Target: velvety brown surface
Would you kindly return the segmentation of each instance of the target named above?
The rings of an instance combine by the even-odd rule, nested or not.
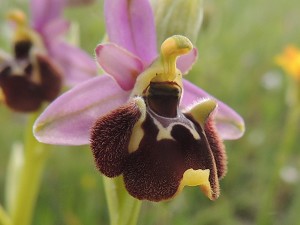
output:
[[[182,162],[182,158],[183,156],[180,148],[175,141],[169,140],[156,141],[156,137],[159,129],[154,125],[150,116],[147,116],[146,120],[143,125],[145,135],[140,144],[138,150],[129,155],[126,161],[123,174],[126,187],[130,194],[139,199],[145,199],[153,201],[158,201],[170,198],[176,193],[184,170],[184,166]]]
[[[171,198],[175,195],[177,191],[184,172],[190,168],[197,169],[210,169],[211,173],[209,178],[213,192],[214,190],[213,198],[217,198],[219,194],[219,189],[218,180],[215,179],[214,173],[216,173],[214,158],[204,134],[203,135],[200,126],[198,130],[202,140],[195,140],[190,131],[185,127],[181,125],[175,125],[172,130],[171,135],[176,140],[166,139],[156,141],[158,130],[149,115],[143,125],[143,129],[147,132],[145,136],[142,140],[138,150],[135,152],[129,155],[123,173],[126,187],[130,194],[139,199],[145,199],[153,201],[159,201]]]
[[[205,130],[188,114],[181,114],[177,117],[172,119],[155,116],[146,111],[146,118],[142,125],[144,133],[137,150],[129,154],[128,147],[134,125],[142,114],[133,101],[98,119],[92,129],[91,138],[91,146],[97,167],[103,174],[109,177],[113,177],[123,174],[124,181],[126,188],[130,194],[136,198],[143,200],[158,201],[169,199],[176,195],[185,171],[189,169],[210,169],[210,174],[209,179],[212,191],[212,199],[218,198],[219,194],[219,182],[218,178],[224,175],[226,168],[226,157],[224,148],[211,122],[205,126]],[[170,133],[171,137],[162,139],[158,141],[157,137],[160,129],[153,120],[157,119],[160,124],[170,124],[166,126],[173,126]],[[191,131],[191,129],[199,133],[200,139],[195,139]]]
[[[227,156],[223,142],[219,136],[216,130],[213,119],[211,118],[210,118],[205,125],[205,133],[207,138],[210,145],[210,147],[215,158],[217,168],[218,176],[219,179],[223,178],[226,175],[227,171]]]
[[[138,108],[133,101],[125,105],[98,119],[91,131],[91,148],[94,156],[95,162],[99,170],[105,175],[109,177],[119,176],[124,170],[124,163],[128,155],[128,146],[133,126],[139,118],[141,114]]]

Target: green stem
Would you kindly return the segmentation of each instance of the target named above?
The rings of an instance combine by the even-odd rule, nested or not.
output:
[[[141,201],[134,198],[128,194],[126,190],[121,176],[113,179],[105,177],[103,178],[104,180],[105,192],[107,200],[110,218],[110,225],[136,225],[141,205]]]
[[[25,132],[24,155],[23,162],[19,169],[19,176],[15,176],[19,178],[19,180],[15,182],[17,184],[15,196],[12,200],[13,202],[9,203],[10,214],[14,225],[30,225],[32,220],[33,213],[40,185],[43,171],[46,160],[48,155],[44,144],[39,143],[33,136],[32,131],[33,124],[39,114],[39,111],[30,116]]]
[[[12,225],[12,223],[9,217],[2,206],[1,204],[0,206],[0,224],[3,225]]]
[[[108,208],[109,212],[110,222],[111,225],[118,225],[119,217],[120,217],[119,212],[119,204],[117,191],[117,187],[115,182],[113,179],[103,176],[104,185],[105,193],[107,201]]]
[[[261,209],[259,212],[257,222],[258,225],[269,225],[274,224],[273,217],[270,215],[274,214],[274,208],[276,205],[276,194],[278,190],[280,182],[279,175],[282,168],[285,164],[287,160],[291,150],[293,149],[293,145],[297,137],[297,130],[299,125],[300,113],[300,106],[296,106],[291,108],[287,116],[287,120],[283,132],[283,138],[281,144],[275,157],[274,167],[270,182],[265,190],[264,189],[265,194]]]
[[[290,207],[288,211],[287,220],[286,219],[285,224],[294,224],[296,220],[297,221],[299,220],[299,216],[300,200],[300,183],[298,180],[298,185],[294,186],[296,187],[295,190],[293,197],[292,204],[291,202]]]
[[[133,225],[137,224],[137,222],[140,210],[142,203],[142,201],[135,201],[135,204],[134,202],[133,207],[131,211],[131,217],[130,217],[128,222],[127,225]]]

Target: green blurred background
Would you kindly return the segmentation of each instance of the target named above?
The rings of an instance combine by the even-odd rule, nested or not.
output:
[[[236,141],[226,141],[228,160],[228,174],[221,182],[221,196],[217,201],[211,202],[196,188],[185,188],[182,194],[169,202],[157,203],[144,202],[138,224],[147,225],[188,225],[211,224],[218,225],[255,224],[271,177],[274,171],[275,156],[282,139],[287,115],[287,97],[289,78],[274,64],[274,57],[282,51],[287,44],[294,44],[300,47],[300,0],[281,1],[277,0],[256,0],[248,1],[228,0],[224,1],[209,0],[205,1],[205,12],[204,23],[198,39],[199,60],[190,73],[187,78],[213,95],[227,103],[244,117],[246,124],[246,132],[243,138]],[[51,149],[51,156],[45,171],[34,217],[34,225],[53,225],[108,224],[108,214],[103,189],[101,175],[97,172],[93,163],[92,155],[87,146],[83,147],[56,147]],[[278,174],[279,190],[274,197],[275,209],[265,213],[276,220],[273,224],[300,224],[300,160],[300,134],[298,139],[294,144],[281,171],[285,176]],[[80,46],[92,55],[95,47],[102,39],[105,32],[102,7],[103,1],[96,0],[92,5],[82,7],[73,7],[66,10],[65,15],[75,24],[74,29],[80,28]],[[12,145],[22,141],[26,116],[10,112],[0,104],[0,203],[4,201],[3,193],[7,166]],[[21,0],[0,0],[1,5],[0,34],[1,47],[9,52],[8,28],[5,24],[4,17],[6,10],[17,7],[28,10],[27,1]]]

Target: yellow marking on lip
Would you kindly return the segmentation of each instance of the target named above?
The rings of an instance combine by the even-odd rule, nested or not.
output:
[[[141,141],[144,136],[144,130],[142,129],[142,125],[146,118],[146,105],[144,101],[141,97],[136,97],[134,100],[140,110],[141,114],[141,116],[134,126],[132,130],[132,132],[129,143],[128,148],[128,152],[131,153],[132,153],[137,150]]]
[[[208,198],[212,199],[212,191],[209,180],[210,170],[208,169],[203,170],[199,169],[195,170],[191,168],[191,169],[186,170],[183,175],[183,177],[180,183],[180,185],[178,189],[178,192],[181,192],[184,187],[187,186],[199,186],[202,188],[201,189]]]

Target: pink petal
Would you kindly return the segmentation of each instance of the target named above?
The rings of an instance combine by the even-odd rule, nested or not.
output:
[[[194,49],[188,53],[188,54],[180,56],[177,61],[177,67],[182,73],[183,74],[187,74],[190,69],[191,69],[193,65],[197,60],[198,54],[198,50],[196,48],[192,48]]]
[[[96,119],[126,102],[129,96],[129,92],[123,91],[112,78],[106,75],[98,76],[76,86],[72,89],[62,95],[49,105],[36,121],[33,128],[35,137],[41,142],[50,144],[67,145],[81,145],[89,143],[90,128],[96,120]]]
[[[143,64],[140,59],[125,49],[111,43],[109,44],[98,45],[95,51],[96,53],[96,57],[97,61],[104,71],[113,77],[121,87],[125,90],[131,90],[135,83],[136,78],[143,70]]]
[[[97,75],[97,68],[96,63],[93,58],[81,49],[63,42],[52,42],[48,47],[49,53],[56,61],[60,66],[63,69],[65,81],[67,85],[75,85],[80,83],[96,75]]]
[[[183,82],[184,87],[184,91],[183,98],[181,104],[182,107],[185,108],[204,98],[212,98],[218,100],[218,109],[215,116],[216,126],[222,138],[226,140],[231,140],[240,138],[244,134],[245,128],[244,120],[241,116],[228,106],[224,103],[220,101],[185,79]]]
[[[42,33],[44,37],[44,38],[52,40],[60,35],[64,34],[69,28],[70,24],[69,22],[63,19],[57,19],[48,23],[43,29]]]
[[[65,0],[31,0],[30,4],[32,17],[32,26],[40,32],[43,28],[45,26],[50,22],[53,20],[58,19],[62,14],[65,4]]]
[[[157,54],[156,45],[156,34],[153,13],[150,4],[148,0],[105,0],[104,4],[106,24],[106,28],[110,41],[115,43],[130,51],[140,57],[145,64],[147,66],[153,61]]]

